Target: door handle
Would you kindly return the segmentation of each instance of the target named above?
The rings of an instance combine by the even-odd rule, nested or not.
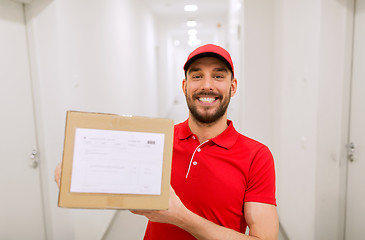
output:
[[[30,166],[35,169],[36,168],[37,168],[39,164],[38,155],[38,151],[35,149],[33,149],[30,155],[30,159],[31,161]]]
[[[355,143],[353,142],[351,142],[347,144],[347,157],[350,162],[353,162],[355,159]]]

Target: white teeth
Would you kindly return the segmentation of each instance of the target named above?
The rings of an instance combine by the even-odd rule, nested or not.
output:
[[[203,102],[210,103],[216,100],[215,99],[215,98],[204,97],[200,97],[199,100],[199,101]]]

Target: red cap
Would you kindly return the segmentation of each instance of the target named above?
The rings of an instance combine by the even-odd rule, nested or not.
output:
[[[206,44],[208,45],[204,45],[197,48],[192,52],[190,54],[187,59],[186,63],[185,63],[183,68],[185,73],[193,61],[203,57],[215,57],[225,62],[231,71],[233,76],[234,76],[234,69],[232,60],[229,53],[223,48],[219,46],[211,44]]]

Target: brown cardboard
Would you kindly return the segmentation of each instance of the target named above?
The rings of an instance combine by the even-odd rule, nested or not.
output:
[[[66,121],[65,137],[60,188],[58,207],[75,208],[108,209],[143,209],[160,210],[168,208],[168,203],[170,183],[171,163],[173,139],[173,121],[168,119],[163,119],[155,118],[122,116],[110,114],[95,113],[68,111]],[[75,134],[76,128],[82,128],[127,131],[138,132],[161,133],[165,134],[163,161],[161,195],[127,194],[91,193],[82,193],[70,192],[73,158]]]

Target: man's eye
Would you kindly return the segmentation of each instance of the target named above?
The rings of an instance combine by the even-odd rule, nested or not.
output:
[[[200,79],[201,77],[201,75],[193,75],[192,78],[195,79]]]
[[[220,75],[216,75],[215,78],[217,79],[221,79],[225,77],[221,75]]]

